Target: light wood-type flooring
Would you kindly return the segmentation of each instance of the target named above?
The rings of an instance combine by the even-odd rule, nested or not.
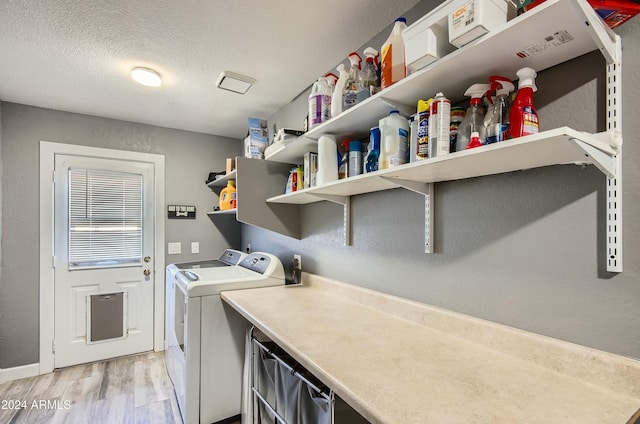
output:
[[[172,386],[167,374],[164,362],[164,352],[151,352],[142,354],[61,369],[45,375],[17,380],[0,384],[0,424],[18,423],[33,424],[47,423],[74,424],[113,424],[117,423],[136,424],[181,424]]]

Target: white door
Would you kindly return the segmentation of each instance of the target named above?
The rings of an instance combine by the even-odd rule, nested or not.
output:
[[[54,219],[54,367],[62,367],[146,351],[153,350],[154,296],[154,177],[153,163],[55,154]]]

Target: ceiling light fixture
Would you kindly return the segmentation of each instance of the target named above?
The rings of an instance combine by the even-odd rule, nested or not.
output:
[[[245,94],[255,83],[255,79],[242,75],[227,71],[223,71],[216,82],[216,87],[226,90],[241,94]]]
[[[157,72],[152,69],[141,67],[136,67],[131,71],[131,75],[132,79],[141,84],[152,87],[159,87],[162,83],[161,76]]]

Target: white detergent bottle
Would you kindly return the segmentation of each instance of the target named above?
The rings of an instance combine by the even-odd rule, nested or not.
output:
[[[338,116],[343,110],[343,97],[346,84],[348,76],[348,73],[344,65],[342,63],[337,66],[337,70],[339,75],[336,85],[334,89],[331,101],[331,116],[334,117]]]
[[[313,128],[318,125],[329,120],[331,117],[331,91],[325,77],[320,77],[313,85],[309,98],[309,129]]]
[[[482,104],[482,97],[492,87],[488,84],[474,84],[468,88],[464,95],[470,97],[470,105],[463,120],[460,124],[458,128],[456,146],[456,151],[461,151],[465,150],[470,140],[472,132],[478,132],[480,140],[484,141],[486,137],[486,129],[484,123],[484,119],[485,115]]]
[[[407,155],[409,128],[408,120],[400,115],[398,110],[390,110],[389,116],[379,120],[379,127],[381,136],[381,140],[379,164],[379,169],[384,169],[400,165],[406,163]]]
[[[381,89],[388,87],[406,76],[405,59],[405,50],[404,39],[402,33],[407,27],[405,18],[401,17],[396,20],[390,36],[385,42],[381,49]]]

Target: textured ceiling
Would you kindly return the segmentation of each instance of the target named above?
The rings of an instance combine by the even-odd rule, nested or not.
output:
[[[318,77],[342,61],[350,51],[360,47],[420,0],[325,0],[321,2],[306,0],[241,0],[233,1],[211,0],[113,0],[109,1],[63,0],[0,0],[0,99],[5,101],[243,139],[247,128],[247,116],[268,117],[304,90]],[[214,85],[220,73],[225,70],[247,75],[257,80],[257,84],[244,96],[218,89]],[[148,88],[135,83],[128,77],[133,66],[152,67],[163,76],[162,88]]]

